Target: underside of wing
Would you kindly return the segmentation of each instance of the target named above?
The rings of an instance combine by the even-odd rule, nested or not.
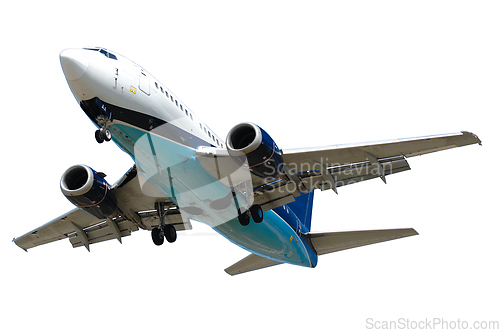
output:
[[[25,250],[62,239],[68,238],[74,247],[84,246],[89,250],[89,244],[97,243],[103,241],[111,239],[118,239],[121,243],[121,238],[130,235],[132,231],[138,230],[138,227],[133,223],[120,217],[101,220],[77,208],[20,237],[14,239],[15,244]]]
[[[74,224],[76,221],[80,227],[83,228],[100,222],[100,220],[92,216],[77,208],[76,208],[71,211],[37,228],[20,237],[14,239],[15,244],[25,250],[41,245],[45,244],[69,237],[69,235],[76,232]]]
[[[177,207],[157,193],[153,193],[154,188],[143,188],[149,184],[139,184],[137,169],[134,165],[112,188],[118,200],[118,210],[116,214],[105,219],[100,219],[80,209],[76,208],[57,218],[13,240],[15,244],[25,250],[41,245],[68,238],[73,247],[83,246],[89,250],[90,244],[116,239],[121,243],[121,239],[140,229],[151,230],[161,223],[155,203],[159,201],[166,203],[165,209],[165,223],[174,225],[176,231],[191,230],[190,221],[184,218]]]
[[[406,157],[405,158],[473,144],[482,144],[476,134],[464,131],[459,133],[412,138],[391,140],[376,142],[340,145],[303,149],[292,149],[283,151],[283,156],[285,163],[292,165],[298,172],[309,171],[311,164],[321,163],[325,165],[345,165],[367,161],[372,157],[380,160],[398,156]]]
[[[337,192],[337,188],[367,180],[380,178],[386,183],[386,176],[409,170],[411,170],[406,158],[452,148],[481,143],[477,136],[469,132],[460,133],[366,143],[341,145],[313,148],[283,150],[282,154],[284,162],[283,171],[277,178],[265,179],[250,173],[253,186],[254,203],[261,205],[264,211],[278,207],[293,201],[300,195],[317,189],[324,190],[330,189]],[[197,156],[201,163],[213,176],[222,181],[227,181],[229,175],[237,179],[244,178],[245,173],[239,165],[233,161],[225,149],[214,149],[210,147],[204,147],[197,152]]]

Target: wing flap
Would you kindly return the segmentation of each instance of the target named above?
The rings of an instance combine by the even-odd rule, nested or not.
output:
[[[270,267],[281,264],[283,263],[276,261],[259,256],[254,254],[250,254],[250,255],[241,260],[229,267],[225,269],[225,272],[232,276],[264,268]]]
[[[397,229],[375,230],[360,231],[338,232],[316,233],[311,233],[307,234],[317,254],[321,255],[358,247],[387,241],[412,236],[419,234],[412,228],[408,228],[406,229]]]
[[[404,156],[400,156],[392,158],[379,160],[379,164],[373,163],[368,161],[359,163],[337,166],[323,170],[318,169],[309,171],[300,174],[301,180],[305,188],[309,191],[317,189],[325,190],[348,185],[367,180],[394,174],[405,171],[410,170],[410,167]],[[331,174],[331,178],[325,177],[323,173]]]
[[[85,246],[89,244],[93,244],[113,239],[118,239],[121,243],[121,238],[124,237],[130,236],[133,231],[137,231],[138,227],[133,223],[126,220],[120,221],[111,221],[116,224],[119,235],[114,231],[113,227],[109,225],[109,221],[104,221],[88,228],[84,230],[86,237],[79,237],[78,233],[75,229],[75,232],[68,235],[70,241],[74,249],[75,247]],[[83,240],[87,240],[88,244]]]

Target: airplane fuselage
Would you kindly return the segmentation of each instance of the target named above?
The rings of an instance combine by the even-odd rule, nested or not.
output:
[[[200,147],[225,148],[225,143],[189,108],[148,72],[123,56],[99,48],[89,49],[68,49],[61,53],[61,61],[69,86],[81,107],[98,128],[106,128],[110,130],[112,140],[124,151],[132,157],[143,180],[152,184],[166,198],[178,206],[186,218],[205,223],[235,244],[253,253],[276,261],[314,268],[317,262],[317,255],[301,235],[309,232],[284,206],[280,214],[272,210],[264,211],[263,222],[242,226],[234,212],[238,210],[238,200],[232,200],[229,195],[234,192],[231,187],[215,178],[203,167],[198,159]],[[227,204],[218,208],[213,202],[229,198]],[[238,195],[244,202],[245,190]]]

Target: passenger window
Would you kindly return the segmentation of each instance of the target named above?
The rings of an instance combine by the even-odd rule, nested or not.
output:
[[[180,105],[180,109],[183,110],[183,107],[181,103]]]
[[[164,92],[163,89],[164,88],[160,86],[160,89],[162,93]]]
[[[174,100],[173,101],[173,96],[171,94],[170,96],[172,103]]]
[[[155,85],[157,89],[159,88],[158,84],[159,83],[155,82]]]
[[[175,100],[175,104],[178,106],[179,106],[178,102],[176,101],[178,100]]]
[[[169,95],[168,92],[165,90],[165,93],[168,99]]]
[[[191,113],[190,116],[191,120],[193,120],[193,117]]]

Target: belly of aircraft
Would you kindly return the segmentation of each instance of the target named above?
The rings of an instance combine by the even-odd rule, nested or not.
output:
[[[121,148],[132,156],[141,175],[142,182],[149,182],[170,200],[177,205],[185,217],[207,224],[219,233],[235,244],[255,254],[282,262],[309,267],[314,267],[316,263],[315,256],[297,233],[282,219],[272,211],[265,212],[263,221],[257,224],[252,220],[248,226],[242,226],[239,222],[237,216],[237,204],[232,200],[231,189],[213,177],[210,173],[206,171],[196,158],[194,149],[163,137],[153,132],[148,132],[128,124],[115,122],[109,126],[113,135],[113,139]],[[230,198],[227,205],[220,207],[212,203],[223,198]]]

